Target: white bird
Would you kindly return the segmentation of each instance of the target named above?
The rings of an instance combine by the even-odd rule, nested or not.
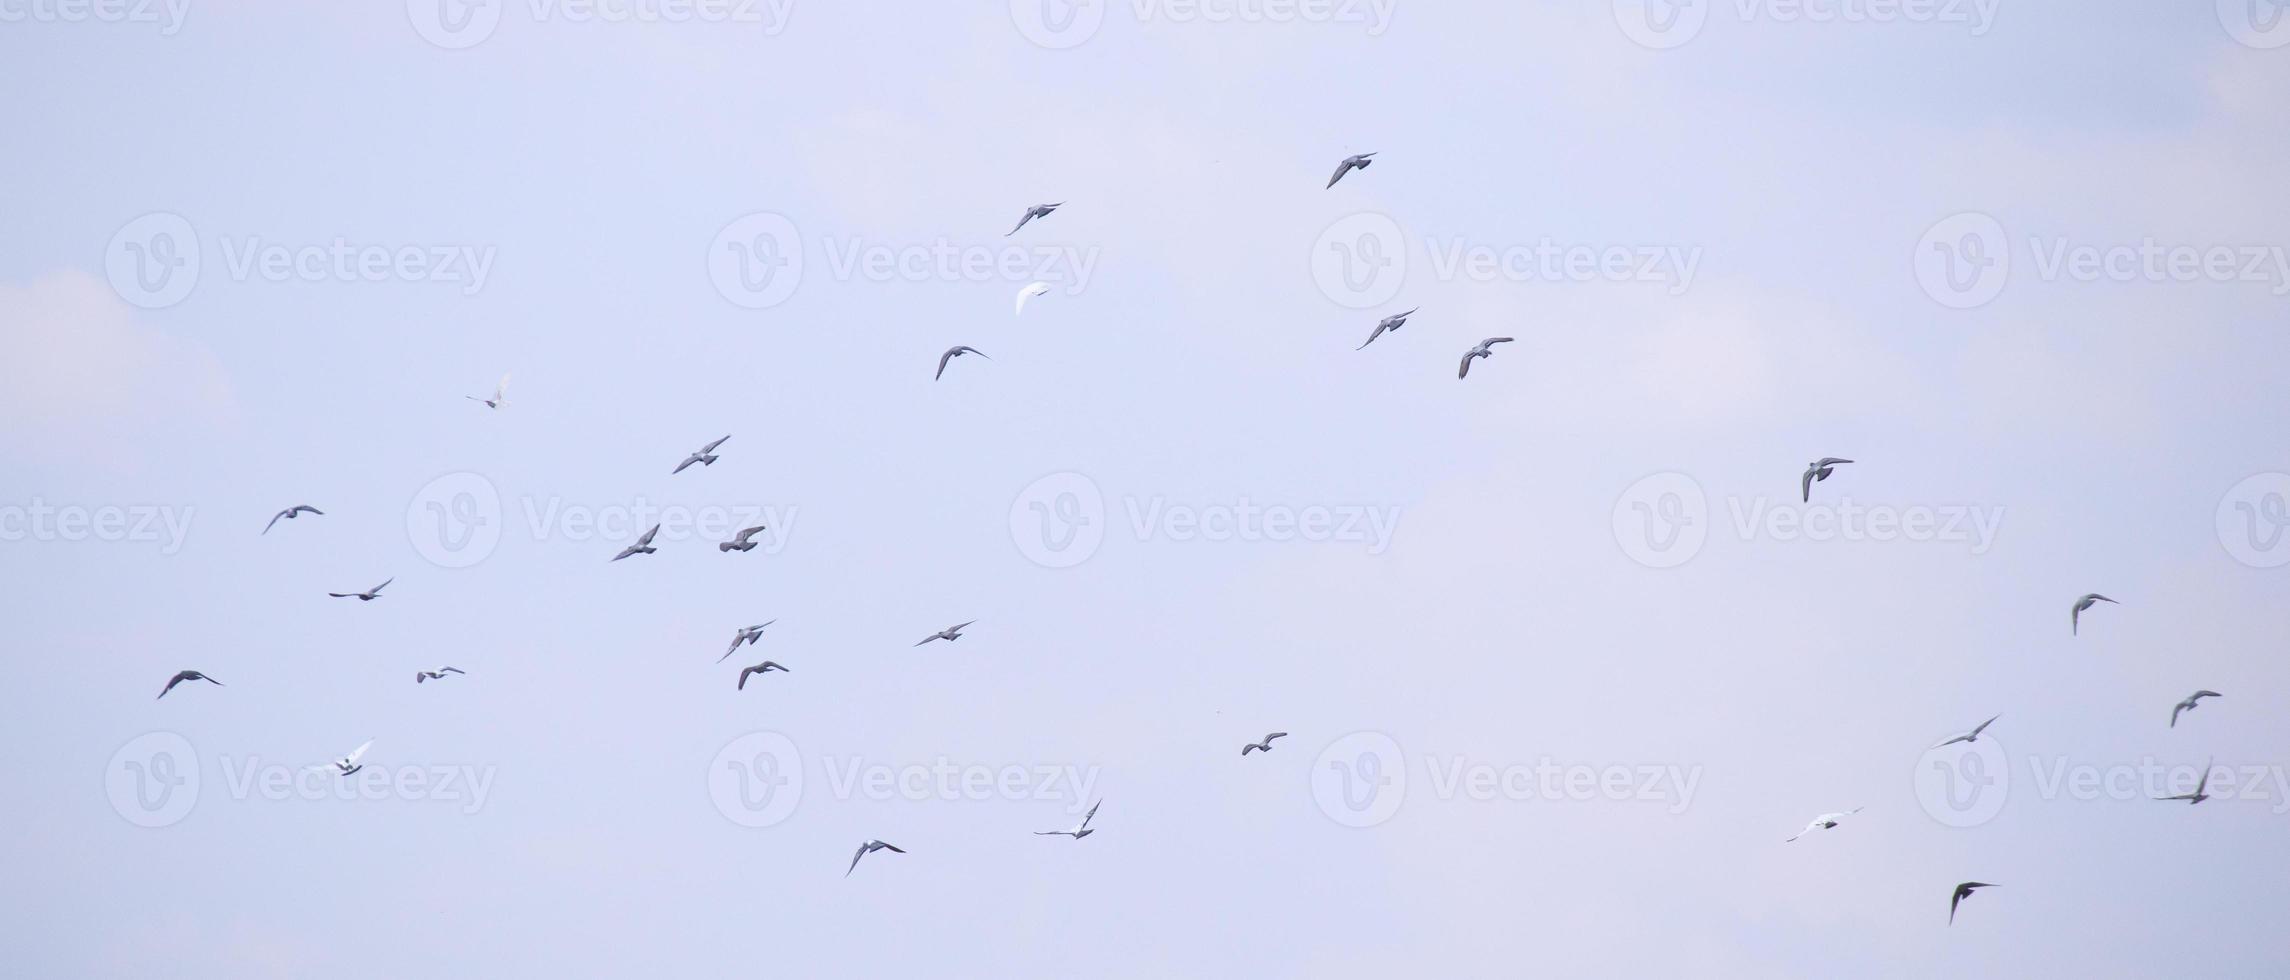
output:
[[[611,561],[617,561],[636,554],[654,554],[657,549],[650,544],[660,529],[661,525],[656,523],[652,528],[648,530],[639,538],[637,542],[621,550]]]
[[[679,473],[690,466],[696,463],[706,466],[710,466],[719,458],[712,452],[731,437],[727,435],[703,446],[697,451],[689,455],[672,470],[672,475]]]
[[[2157,797],[2158,800],[2173,801],[2185,800],[2192,806],[2211,798],[2205,791],[2213,760],[2206,760],[2206,764],[2199,779],[2197,787],[2193,793],[2162,797]]]
[[[738,677],[737,689],[744,690],[745,681],[752,675],[766,674],[771,671],[792,672],[787,668],[773,661],[767,660],[759,664],[743,668]]]
[[[1950,744],[1961,743],[1972,743],[1977,741],[1979,735],[1991,724],[2000,717],[2000,714],[1985,721],[1968,732],[1948,739],[1932,747],[1936,749]]]
[[[961,639],[961,631],[977,621],[971,621],[956,625],[927,636],[917,643],[918,647],[934,640],[945,640],[951,642]]]
[[[417,684],[433,679],[443,679],[446,674],[465,674],[466,672],[458,668],[450,666],[444,666],[433,670],[427,670],[417,671]]]
[[[869,853],[880,850],[886,850],[902,854],[906,853],[903,849],[879,840],[869,840],[861,844],[854,855],[850,866],[845,873],[847,878],[862,857]]]
[[[345,756],[332,762],[306,767],[306,771],[333,771],[341,775],[351,775],[364,767],[358,761],[373,743],[374,739],[370,738]]]
[[[1458,378],[1462,379],[1466,377],[1471,364],[1474,359],[1491,357],[1493,345],[1503,343],[1512,342],[1515,338],[1505,337],[1486,338],[1481,343],[1470,350],[1463,357],[1459,367]]]
[[[2218,697],[2223,696],[2216,692],[2205,689],[2197,691],[2174,706],[2171,718],[2171,727],[2175,727],[2176,722],[2181,712],[2195,710],[2199,705],[2200,698],[2209,697]]]
[[[1070,836],[1077,840],[1085,837],[1094,832],[1088,825],[1101,804],[1101,800],[1093,804],[1080,823],[1075,827],[1069,830],[1064,830],[1041,832],[1033,832],[1038,836],[1046,836],[1061,835]]]
[[[1277,739],[1289,735],[1285,732],[1274,732],[1266,735],[1261,742],[1249,743],[1244,746],[1240,754],[1245,757],[1252,751],[1262,751],[1269,752],[1272,748],[1272,742]]]
[[[2079,635],[2080,614],[2092,607],[2095,603],[2104,601],[2113,604],[2119,604],[2117,601],[2097,593],[2082,595],[2074,604],[2071,610],[2071,635]]]
[[[328,593],[329,596],[338,598],[349,597],[357,598],[363,602],[376,599],[383,588],[394,581],[394,577],[365,591],[349,593]]]
[[[750,539],[754,534],[766,530],[765,526],[760,525],[743,529],[737,533],[734,539],[728,542],[719,543],[719,552],[728,552],[736,550],[744,553],[754,549],[758,544]]]
[[[1063,201],[1057,203],[1036,205],[1028,209],[1022,216],[1020,221],[1005,237],[1013,235],[1030,221],[1039,218],[1044,218],[1062,206]]]
[[[281,519],[295,519],[302,513],[309,513],[323,516],[324,512],[307,505],[297,505],[277,513],[266,526],[263,533],[266,534]]]
[[[1824,481],[1832,475],[1834,466],[1853,463],[1853,460],[1833,457],[1824,457],[1808,465],[1801,479],[1801,502],[1809,502],[1810,484],[1817,481]]]
[[[1348,156],[1341,161],[1334,174],[1325,187],[1330,188],[1352,170],[1357,169],[1363,170],[1370,166],[1376,153],[1372,152]]]
[[[1844,817],[1860,812],[1864,807],[1856,807],[1848,811],[1821,814],[1815,818],[1798,834],[1786,839],[1785,842],[1791,842],[1816,830],[1833,829]]]
[[[1021,315],[1030,298],[1047,294],[1051,288],[1048,283],[1036,281],[1021,288],[1015,296],[1015,315]]]
[[[719,658],[719,663],[723,662],[744,643],[753,644],[759,639],[765,628],[774,623],[775,619],[761,624],[739,628],[735,631],[735,635],[727,652]]]
[[[1966,898],[1972,895],[1975,889],[1995,886],[1989,883],[1969,881],[1958,884],[1953,891],[1952,895],[1949,921],[1951,925],[1958,905]]]
[[[1360,350],[1372,343],[1386,331],[1395,331],[1405,325],[1409,317],[1413,315],[1420,307],[1405,312],[1385,317],[1379,321],[1369,338],[1354,350]]]
[[[468,399],[481,402],[491,409],[497,409],[506,405],[505,391],[510,377],[506,372],[497,385],[496,390],[491,398],[481,398],[477,396],[464,396]]]
[[[941,357],[934,380],[942,378],[945,369],[949,361],[966,353],[976,354],[982,358],[991,359],[978,350],[967,346],[957,345],[944,352]]]

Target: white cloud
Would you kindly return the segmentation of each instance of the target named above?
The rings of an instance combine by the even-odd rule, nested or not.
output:
[[[10,423],[0,430],[20,449],[79,447],[79,458],[103,458],[108,454],[87,452],[86,442],[111,443],[165,428],[166,423],[212,424],[231,417],[234,402],[223,372],[212,354],[201,346],[139,323],[137,314],[100,281],[84,272],[51,273],[24,285],[0,284],[0,416]]]

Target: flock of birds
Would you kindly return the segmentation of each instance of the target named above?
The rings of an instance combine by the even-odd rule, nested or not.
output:
[[[1812,484],[1829,480],[1839,467],[1855,460],[1823,456],[1809,464],[1801,476],[1801,500],[1809,503]],[[1459,365],[1457,379],[1467,378],[1473,361],[1492,357],[1496,345],[1513,342],[1511,337],[1489,337],[1465,351]],[[695,465],[708,467],[718,460],[717,450],[732,437],[725,435],[689,454],[670,471],[677,475]],[[335,761],[309,768],[348,776],[364,768],[359,761],[374,741],[370,739]],[[774,620],[737,628],[730,644],[717,663],[758,642]],[[1358,351],[1404,326],[1420,307],[1380,318]],[[1816,831],[1833,829],[1863,807],[1820,815],[1784,842],[1793,842]],[[611,558],[611,562],[657,552],[653,542],[662,525],[655,524]],[[777,661],[767,660],[740,668],[734,688],[742,691],[750,678],[791,670]],[[2091,593],[2079,597],[2071,606],[2071,635],[2080,635],[2081,616],[2098,603],[2117,603],[2105,595]],[[1376,153],[1351,154],[1342,160],[1326,185],[1329,189],[1354,170],[1367,170]],[[1068,830],[1035,831],[1038,836],[1067,836],[1079,841],[1095,832],[1090,826],[1102,802],[1096,800],[1078,825]],[[718,543],[719,552],[745,552],[757,547],[752,536],[767,529],[762,525],[742,529],[730,540]],[[1031,205],[1005,237],[1014,235],[1031,223],[1049,217],[1066,202]],[[906,850],[876,838],[860,844],[846,871],[847,878],[866,855],[879,851],[905,854]],[[1991,882],[1965,881],[1953,887],[1948,918],[1951,925],[1961,903],[1977,889],[1995,887]],[[2181,714],[2195,710],[2203,698],[2221,697],[2217,691],[2199,690],[2173,706],[2169,725],[2175,728]],[[942,380],[950,362],[969,353],[990,360],[973,346],[957,345],[941,353],[933,380]],[[170,678],[160,693],[161,699],[181,684],[202,680],[220,687],[222,683],[196,670],[181,670]],[[305,504],[278,511],[262,531],[266,535],[282,520],[295,520],[306,514],[323,516],[325,512]],[[496,411],[506,406],[509,377],[505,374],[490,397],[463,396]],[[957,642],[973,620],[929,634],[916,643],[918,647],[935,641]],[[2207,800],[2208,761],[2194,792],[2157,798],[2198,804]],[[1974,743],[2000,715],[1932,747]],[[1287,732],[1272,732],[1241,747],[1240,755],[1271,751],[1275,740],[1288,736]],[[374,601],[394,578],[362,591],[326,593],[331,597]],[[448,666],[416,672],[417,684],[466,673],[458,668]],[[1027,300],[1050,291],[1045,282],[1025,285],[1017,296],[1016,309],[1021,315]]]

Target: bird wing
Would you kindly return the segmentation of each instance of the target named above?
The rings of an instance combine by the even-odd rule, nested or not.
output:
[[[2169,726],[2175,728],[2176,721],[2179,716],[2188,706],[2185,701],[2174,704]]]
[[[495,395],[496,401],[505,403],[505,392],[511,376],[506,372],[497,385]]]
[[[445,666],[440,668],[440,673],[446,673],[465,674],[466,672],[458,668],[450,666]]]
[[[1383,323],[1379,322],[1375,329],[1363,344],[1356,348],[1356,350],[1362,349],[1380,336],[1387,328]]]
[[[334,593],[330,592],[326,594],[331,597],[354,597],[357,593],[351,593],[347,594],[341,593]]]
[[[394,581],[394,575],[393,577],[376,586],[369,590],[368,594],[379,594],[384,587]]]
[[[949,628],[946,632],[957,633],[975,623],[977,621],[968,621]]]
[[[640,545],[650,545],[660,529],[661,525],[656,523],[641,536],[638,543]]]
[[[883,849],[889,850],[895,853],[907,853],[902,849],[886,842],[876,841],[873,843]]]
[[[1466,377],[1473,358],[1479,356],[1479,352],[1475,350],[1465,354],[1462,359],[1459,367],[1458,378],[1462,379]]]
[[[1326,186],[1332,188],[1333,184],[1340,180],[1353,166],[1353,161],[1349,158],[1345,158],[1338,166]]]
[[[2217,692],[2205,689],[2199,690],[2193,695],[2193,698],[2210,697],[2217,697],[2224,696]]]
[[[955,356],[962,349],[959,347],[949,349],[943,353],[939,362],[936,374],[934,374],[934,381],[942,378],[944,370],[949,360]]]
[[[705,455],[710,453],[727,441],[731,437],[728,433],[727,435],[711,442],[702,447],[698,454]]]
[[[1240,754],[1244,757],[1252,751],[1264,747],[1254,743],[1245,744]]]
[[[854,854],[850,865],[846,872],[847,878],[854,869],[856,865],[868,850],[868,845],[863,843]]]
[[[1091,808],[1085,815],[1084,819],[1078,829],[1087,827],[1097,811],[1102,802],[1101,800],[1094,803]]]
[[[759,668],[751,666],[743,669],[740,673],[738,680],[737,689],[744,690],[744,685],[747,678],[752,674],[760,672]]]
[[[171,690],[185,679],[184,674],[178,673],[170,679],[158,697],[162,698]]]
[[[677,465],[672,471],[672,475],[679,473],[700,460],[700,456],[696,454],[688,457]]]
[[[1281,737],[1285,737],[1289,734],[1285,732],[1274,732],[1268,734],[1263,741],[1268,745],[1274,740]]]
[[[1493,337],[1485,340],[1482,344],[1483,347],[1490,347],[1495,344],[1513,342],[1515,338],[1509,337]]]
[[[1014,313],[1021,315],[1027,302],[1031,297],[1046,294],[1050,288],[1046,282],[1033,282],[1021,288],[1016,296]]]
[[[266,526],[263,533],[266,534],[274,526],[277,521],[286,515],[289,511],[282,511],[274,515]]]
[[[354,765],[363,755],[373,743],[374,739],[368,739],[341,760],[344,766]]]
[[[2211,770],[2213,760],[2206,760],[2206,765],[2198,782],[2198,786],[2193,796],[2201,796],[2207,787],[2207,780]]]
[[[1814,480],[1818,469],[1818,465],[1807,468],[1801,479],[1801,502],[1809,502],[1810,483]]]

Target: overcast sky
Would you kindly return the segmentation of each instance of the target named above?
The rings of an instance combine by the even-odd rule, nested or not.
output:
[[[0,942],[25,977],[753,976],[2280,976],[2290,867],[2290,383],[2290,11],[2265,0],[2156,4],[1716,0],[823,3],[795,0],[76,4],[0,0],[0,124],[0,582],[10,614]],[[1820,456],[1852,458],[1801,502],[1800,473]],[[2146,798],[2187,792],[2209,758],[2213,799],[2197,807]],[[1089,838],[1039,837],[1104,798]],[[356,775],[303,772],[373,738]],[[736,627],[777,619],[760,640],[717,663]],[[2069,604],[2088,591],[2113,597],[2070,635]],[[1817,814],[1857,808],[1839,827],[1783,844]],[[1493,336],[1515,337],[1457,380],[1458,358]],[[2200,687],[2223,694],[2170,725],[2172,704]],[[608,560],[654,522],[658,553]],[[744,554],[713,546],[753,523],[769,527]],[[1999,885],[1947,918],[1952,886]],[[1977,744],[1926,749],[1999,713]],[[715,464],[669,470],[726,432]],[[1421,309],[1360,351],[1379,317]],[[395,577],[379,600],[328,599]],[[973,619],[959,642],[914,642]]]

